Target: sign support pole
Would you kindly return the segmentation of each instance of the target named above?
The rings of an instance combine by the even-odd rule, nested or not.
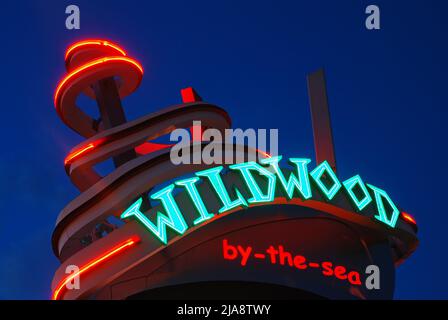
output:
[[[323,68],[307,75],[308,91],[310,106],[312,121],[316,161],[317,165],[326,160],[330,165],[334,172],[336,172],[336,163],[333,139],[330,115],[329,110],[324,72]]]

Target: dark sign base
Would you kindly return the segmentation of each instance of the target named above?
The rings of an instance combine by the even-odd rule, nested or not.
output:
[[[251,282],[241,282],[237,281],[221,282],[218,281],[214,282],[203,282],[169,286],[145,291],[128,297],[128,300],[255,300],[289,300],[293,299],[302,300],[323,300],[325,298],[307,291],[279,285]]]

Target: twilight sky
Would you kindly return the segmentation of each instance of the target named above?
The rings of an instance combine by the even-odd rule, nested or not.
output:
[[[446,232],[448,217],[443,208],[447,176],[444,166],[447,160],[446,141],[446,84],[448,47],[446,39],[448,2],[442,1],[261,1],[111,1],[78,1],[21,0],[2,4],[0,24],[2,32],[2,123],[0,127],[3,144],[0,160],[0,207],[3,217],[0,226],[0,299],[47,299],[50,295],[50,282],[58,263],[51,250],[50,237],[58,212],[79,193],[64,173],[63,160],[68,151],[83,139],[63,124],[57,116],[52,103],[53,93],[58,81],[65,73],[63,58],[66,47],[73,42],[85,38],[105,38],[119,43],[145,67],[145,75],[139,90],[123,101],[128,119],[132,119],[180,101],[179,89],[193,85],[205,100],[227,109],[237,128],[279,128],[280,154],[286,157],[314,157],[305,74],[323,66],[326,71],[339,177],[345,179],[357,173],[366,181],[387,190],[393,199],[416,218],[419,225],[420,248],[397,270],[396,299],[448,298],[446,271]],[[381,10],[381,31],[368,31],[364,26],[366,5],[378,4]],[[81,30],[65,30],[65,6],[75,4],[81,8]]]

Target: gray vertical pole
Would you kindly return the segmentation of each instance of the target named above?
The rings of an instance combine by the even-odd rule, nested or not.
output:
[[[121,101],[116,83],[113,78],[107,78],[98,81],[93,87],[94,91],[95,91],[97,103],[100,111],[101,119],[104,129],[108,129],[122,124],[126,122],[124,111],[121,104]],[[136,157],[135,150],[129,150],[113,157],[115,167],[118,167]]]
[[[307,75],[308,91],[311,112],[313,132],[316,162],[318,164],[326,160],[336,173],[336,163],[330,116],[329,111],[326,87],[325,77],[323,69],[316,70],[317,71]]]
[[[104,129],[113,128],[126,122],[125,114],[121,102],[116,82],[112,77],[99,80],[99,81],[92,86],[96,96],[96,100],[99,108],[101,119]],[[113,157],[113,161],[116,168],[137,157],[136,152],[133,150],[128,150],[120,154]],[[142,195],[144,209],[147,210],[151,207],[148,196],[149,191]]]

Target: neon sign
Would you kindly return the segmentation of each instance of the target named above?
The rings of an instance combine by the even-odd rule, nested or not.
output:
[[[61,296],[67,287],[67,284],[71,282],[75,278],[80,276],[84,274],[90,270],[104,263],[110,259],[126,250],[141,241],[138,236],[134,236],[117,245],[94,259],[83,266],[76,272],[64,278],[58,285],[52,295],[52,300],[58,300]]]
[[[375,220],[390,227],[394,228],[400,215],[400,211],[385,191],[375,186],[364,183],[360,176],[356,175],[342,182],[338,178],[328,162],[324,161],[308,173],[308,165],[312,160],[304,158],[289,158],[289,164],[294,168],[286,178],[285,171],[278,166],[283,156],[261,159],[260,163],[254,162],[247,162],[228,166],[229,171],[239,173],[240,179],[248,191],[249,197],[243,195],[242,191],[235,186],[231,188],[232,197],[223,180],[224,167],[220,166],[197,172],[190,178],[179,180],[152,194],[149,198],[160,201],[165,213],[155,210],[155,222],[151,221],[147,215],[141,211],[142,198],[140,198],[121,214],[121,219],[136,219],[164,244],[168,243],[167,227],[182,236],[190,227],[200,225],[209,220],[222,214],[255,205],[264,204],[274,204],[276,196],[280,196],[280,192],[290,199],[297,197],[304,201],[311,199],[330,202],[334,201],[339,194],[351,201],[354,211],[364,215],[368,207],[373,208]],[[173,192],[176,187],[183,189],[192,203],[196,212],[196,218],[188,224],[180,204],[176,202]],[[216,212],[211,212],[198,189],[198,185],[205,181],[209,183],[217,197],[221,206]],[[260,179],[264,181],[261,186]]]
[[[283,245],[273,246],[275,245],[270,245],[266,250],[261,253],[254,252],[254,248],[250,246],[234,245],[229,243],[228,239],[224,239],[222,242],[222,249],[223,259],[231,261],[235,260],[239,261],[242,267],[246,267],[249,260],[256,261],[266,261],[273,265],[288,266],[300,270],[315,269],[320,271],[324,277],[334,277],[338,279],[347,281],[353,285],[360,286],[362,283],[359,271],[349,270],[344,266],[335,264],[331,261],[315,262],[310,261],[304,256],[299,254],[294,255],[286,250]]]

